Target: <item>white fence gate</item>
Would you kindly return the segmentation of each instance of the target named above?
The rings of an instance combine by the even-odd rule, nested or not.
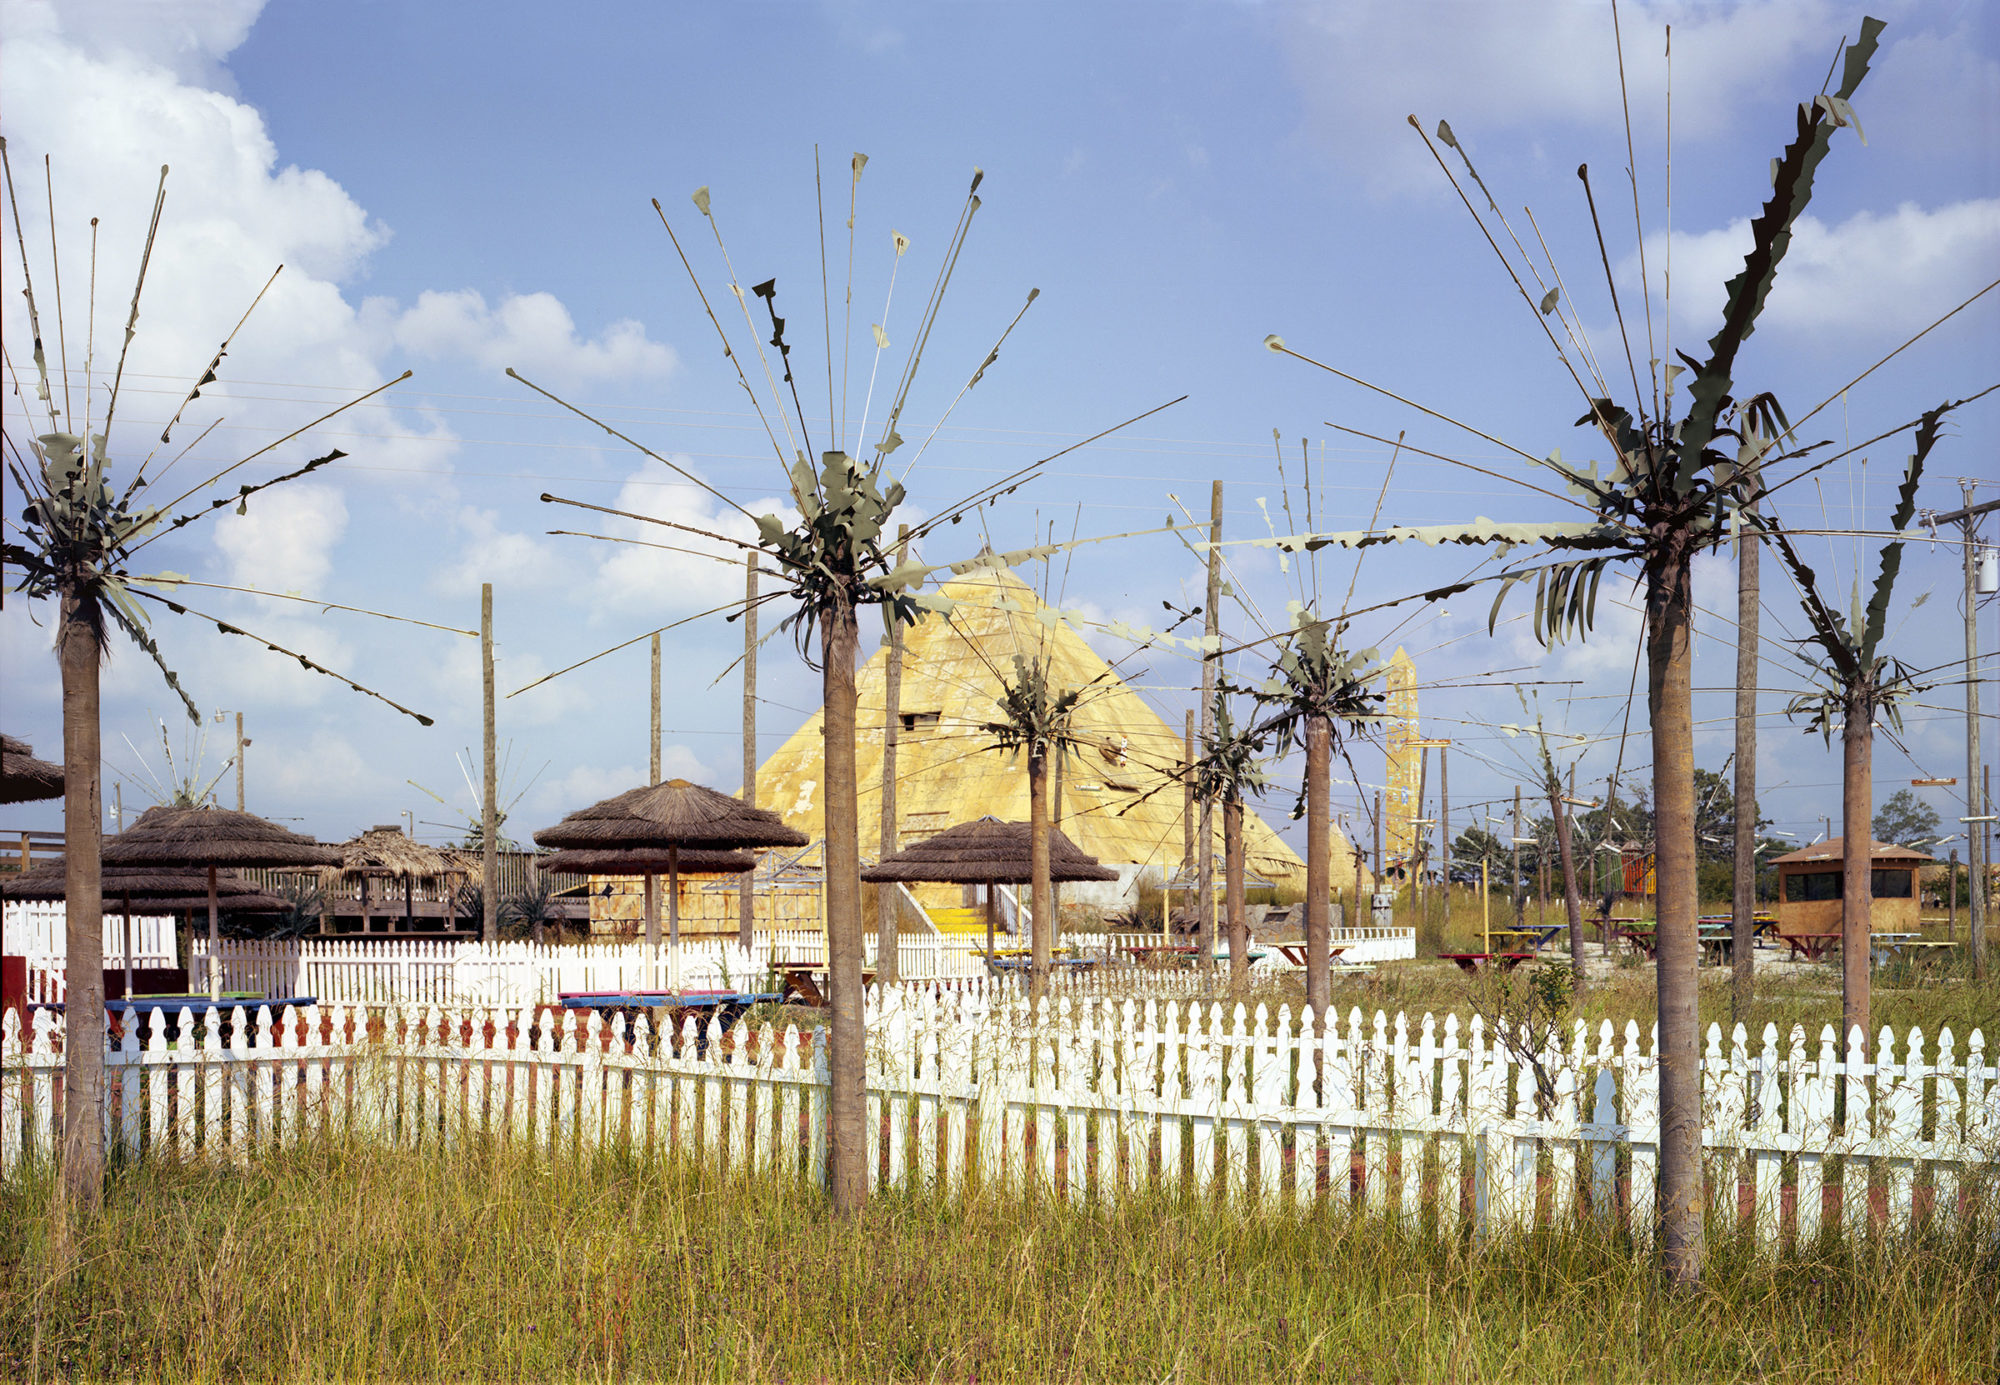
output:
[[[1267,1212],[1324,1203],[1487,1229],[1591,1216],[1645,1235],[1653,1222],[1658,1154],[1657,1066],[1636,1025],[1575,1032],[1529,1064],[1495,1043],[1479,1020],[1352,1014],[1321,1037],[1285,1010],[1063,998],[1036,1012],[980,981],[948,989],[909,987],[870,996],[867,1132],[870,1181],[904,1188],[1037,1187],[1107,1203],[1141,1190],[1177,1190]],[[610,1145],[768,1176],[824,1177],[827,1079],[822,1031],[688,1023],[665,1034],[554,1010],[324,1007],[233,1013],[225,1025],[157,1015],[131,1024],[109,1059],[106,1141],[133,1154],[231,1160],[326,1129],[410,1149],[488,1138],[524,1143],[554,1159]],[[1844,1053],[1832,1032],[1730,1037],[1711,1026],[1701,1078],[1710,1215],[1728,1225],[1744,1220],[1762,1245],[1808,1244],[1825,1228],[1890,1235],[1991,1215],[2000,1087],[1982,1035],[1881,1034],[1871,1057],[1858,1031]],[[0,1034],[0,1173],[53,1157],[61,1115],[61,1042],[56,1022],[44,1011],[26,1035],[10,1013]]]

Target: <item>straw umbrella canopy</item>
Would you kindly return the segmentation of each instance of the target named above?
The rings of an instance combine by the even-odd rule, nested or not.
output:
[[[861,880],[870,883],[941,883],[984,884],[986,888],[987,951],[990,958],[994,947],[994,898],[996,885],[1030,883],[1032,876],[1029,857],[1031,824],[984,817],[946,829],[899,851],[861,872]],[[1118,874],[1073,844],[1059,829],[1049,827],[1049,877],[1052,883],[1116,881]]]
[[[101,870],[103,914],[119,913],[122,917],[123,954],[128,996],[132,988],[133,960],[132,918],[134,914],[180,912],[196,908],[208,899],[203,872],[152,867],[120,867]],[[57,857],[0,884],[0,899],[31,901],[55,901],[67,898],[65,860]],[[218,907],[221,912],[276,912],[286,908],[287,902],[230,873],[217,874]]]
[[[211,998],[219,998],[221,988],[218,870],[223,867],[296,867],[339,866],[340,851],[252,814],[215,807],[182,807],[160,806],[148,809],[130,828],[105,841],[102,860],[105,867],[133,866],[202,867],[207,871],[209,922],[209,983]]]
[[[61,798],[65,791],[63,766],[35,758],[30,744],[10,735],[0,734],[0,804],[7,804]]]
[[[762,847],[798,847],[808,844],[804,834],[786,825],[777,814],[680,778],[634,789],[572,813],[555,826],[533,834],[539,846],[586,850],[648,850],[664,853],[669,882],[669,928],[675,966],[678,961],[678,881],[682,851],[734,851]],[[649,908],[647,922],[647,944],[657,950],[657,920]],[[649,886],[657,869],[640,869]]]
[[[401,879],[405,886],[406,920],[411,914],[414,881],[445,876],[454,869],[452,859],[443,851],[417,843],[395,824],[373,826],[354,838],[333,848],[342,856],[339,866],[323,868],[320,874],[325,885],[352,878],[362,879],[363,933],[369,932],[370,907],[369,882],[373,878]]]

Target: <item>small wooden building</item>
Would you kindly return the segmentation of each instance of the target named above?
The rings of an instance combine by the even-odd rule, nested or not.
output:
[[[1779,874],[1779,896],[1776,913],[1778,933],[1786,935],[1838,933],[1841,929],[1845,839],[1836,837],[1778,857],[1772,862]],[[1917,867],[1934,859],[1919,850],[1871,840],[1871,932],[1919,932],[1919,900],[1915,878]]]

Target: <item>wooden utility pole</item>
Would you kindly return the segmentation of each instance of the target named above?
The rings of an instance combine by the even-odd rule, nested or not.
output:
[[[892,621],[888,636],[885,675],[885,708],[881,784],[880,842],[878,859],[886,859],[898,849],[897,763],[900,722],[900,689],[903,668],[904,634],[900,621]],[[895,984],[899,979],[899,931],[898,886],[885,882],[875,886],[878,904],[877,976],[880,983]],[[907,560],[908,525],[898,525],[897,566]]]
[[[1191,883],[1196,869],[1196,819],[1194,806],[1193,769],[1195,761],[1195,711],[1190,710],[1186,713],[1184,733],[1183,782],[1183,846],[1182,871]],[[1167,892],[1163,906],[1168,919],[1163,925],[1163,935],[1171,932],[1171,892]]]
[[[1521,790],[1518,784],[1514,788],[1512,825],[1510,893],[1513,905],[1514,924],[1517,929],[1524,923],[1525,891],[1522,885],[1520,864],[1521,828]]]
[[[662,658],[661,635],[656,631],[650,639],[650,695],[649,784],[655,786],[661,782],[662,766]],[[643,913],[644,935],[649,963],[657,973],[658,950],[658,888],[656,876],[649,871],[643,875]],[[655,973],[652,985],[659,984]]]
[[[1206,754],[1215,733],[1215,690],[1220,633],[1221,567],[1220,549],[1223,515],[1223,481],[1212,482],[1210,540],[1204,613],[1204,653],[1201,669],[1200,748]],[[1213,882],[1214,870],[1214,835],[1213,804],[1204,798],[1199,807],[1196,892],[1197,938],[1204,966],[1212,964],[1215,943]]]
[[[1374,813],[1374,887],[1377,892],[1382,890],[1385,877],[1385,840],[1383,810],[1383,792],[1378,789],[1375,794]],[[1370,902],[1369,923],[1371,927],[1374,923],[1372,897]]]
[[[1449,827],[1450,818],[1448,784],[1448,750],[1440,748],[1440,836],[1443,871],[1444,917],[1440,934],[1449,930],[1452,893],[1451,873],[1454,856],[1454,846]]]
[[[1760,608],[1759,573],[1759,543],[1739,512],[1736,524],[1739,564],[1738,589],[1738,641],[1736,657],[1732,914],[1732,1016],[1738,1022],[1745,1022],[1753,999],[1756,884],[1756,790],[1758,651]]]
[[[742,736],[742,797],[747,806],[757,806],[756,686],[758,630],[757,602],[758,572],[755,553],[746,555],[746,594],[743,620],[744,630]],[[753,945],[755,917],[755,871],[743,876],[739,888],[739,944],[747,950]]]
[[[1568,926],[1570,958],[1575,985],[1581,989],[1585,978],[1585,963],[1582,902],[1574,855],[1575,847],[1568,807],[1561,792],[1552,792],[1555,831],[1557,836],[1563,893]],[[1574,800],[1576,767],[1572,763],[1569,774],[1569,798]],[[1552,791],[1558,784],[1551,782]]]
[[[483,941],[490,944],[498,940],[499,878],[497,824],[498,812],[497,753],[492,583],[482,583],[481,626],[483,705],[483,745],[484,773],[482,803],[482,849]]]
[[[852,1217],[866,1200],[872,1179],[865,1160],[866,1147],[863,945],[859,871],[859,836],[855,745],[857,620],[844,588],[821,617],[825,791],[825,922],[829,981],[828,1028],[829,1191],[835,1213]]]
[[[236,746],[235,757],[236,807],[238,812],[246,811],[244,754],[248,742],[244,736],[244,717],[242,712],[238,711],[234,713]]]

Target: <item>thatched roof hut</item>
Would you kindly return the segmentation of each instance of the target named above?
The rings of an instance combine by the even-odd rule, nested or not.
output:
[[[952,827],[902,850],[861,872],[861,880],[871,883],[904,883],[1021,884],[1030,882],[1030,824],[984,817]],[[1059,883],[1116,880],[1118,872],[1103,866],[1072,843],[1059,829],[1049,828],[1050,880]]]
[[[436,878],[448,872],[464,869],[443,851],[415,842],[399,826],[392,824],[371,827],[356,837],[335,847],[341,858],[339,866],[325,868],[322,874],[344,878],[372,876],[412,880]]]
[[[0,733],[0,805],[60,798],[64,793],[64,771],[63,766],[35,758],[31,745],[16,737]]]
[[[759,847],[799,847],[807,844],[807,836],[785,825],[779,815],[681,778],[634,789],[569,814],[556,826],[534,833],[534,841],[546,847],[592,849],[635,847],[732,850]]]

